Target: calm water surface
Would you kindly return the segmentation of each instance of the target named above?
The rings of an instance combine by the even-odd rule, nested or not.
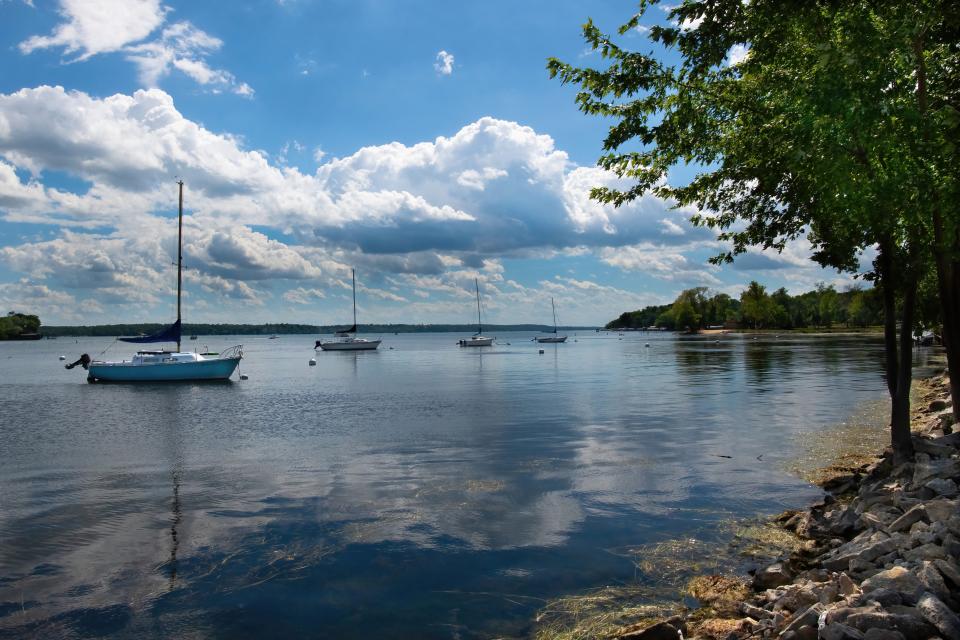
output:
[[[544,599],[607,584],[644,581],[623,549],[680,536],[710,537],[722,520],[800,506],[819,492],[782,471],[782,462],[795,453],[799,434],[832,426],[866,401],[884,397],[879,340],[847,337],[679,338],[672,335],[579,333],[574,343],[545,346],[542,356],[528,334],[505,334],[493,349],[457,349],[456,334],[386,336],[378,353],[317,353],[317,367],[308,367],[314,336],[204,338],[189,344],[214,348],[245,343],[244,380],[225,384],[87,385],[82,370],[65,371],[57,355],[99,354],[109,339],[64,339],[0,344],[0,637],[242,637],[293,636],[351,638],[464,638],[524,635]],[[127,357],[133,345],[117,345],[108,354]]]

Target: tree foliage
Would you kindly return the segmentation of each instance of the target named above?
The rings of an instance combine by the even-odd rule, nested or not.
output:
[[[714,227],[728,246],[714,261],[728,262],[751,246],[781,251],[790,240],[807,239],[819,264],[854,271],[864,248],[878,247],[870,278],[876,281],[883,295],[888,384],[892,399],[894,445],[898,455],[909,454],[910,329],[913,325],[917,290],[930,259],[934,259],[956,406],[960,380],[960,208],[957,191],[958,163],[956,141],[960,138],[959,5],[942,0],[847,2],[817,0],[785,6],[773,0],[687,0],[669,10],[670,25],[650,27],[648,35],[655,47],[679,53],[677,64],[666,63],[666,56],[627,50],[589,21],[584,27],[584,37],[606,62],[606,69],[578,68],[552,58],[547,64],[551,75],[580,87],[576,100],[582,112],[612,119],[599,164],[624,179],[625,185],[595,188],[592,197],[618,206],[648,192],[699,208],[694,222]],[[687,185],[671,185],[666,179],[668,171],[681,163],[702,168]],[[643,0],[638,13],[619,29],[622,35],[635,28],[656,0]],[[736,46],[749,48],[749,55],[737,64],[729,64],[727,54]],[[833,317],[833,298],[823,296],[820,316]]]
[[[38,316],[19,313],[12,311],[5,316],[0,318],[0,340],[15,339],[25,334],[35,334],[39,332],[40,322]]]
[[[671,330],[717,326],[776,329],[822,328],[838,325],[849,327],[879,326],[882,322],[882,303],[878,290],[853,287],[839,292],[831,285],[820,284],[813,290],[792,297],[783,287],[768,295],[764,286],[752,281],[736,300],[725,293],[710,294],[705,288],[690,289],[682,292],[673,303],[666,305],[655,305],[624,313],[605,325],[609,329],[635,329],[655,326]],[[699,314],[700,320],[697,326],[690,325],[690,320],[678,323],[675,309],[689,307],[694,315]],[[699,306],[693,303],[701,299]]]

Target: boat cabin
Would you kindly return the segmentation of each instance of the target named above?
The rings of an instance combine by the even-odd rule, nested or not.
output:
[[[197,353],[189,352],[174,352],[162,350],[143,350],[137,352],[131,361],[135,364],[156,364],[165,363],[170,364],[195,362],[205,359]]]

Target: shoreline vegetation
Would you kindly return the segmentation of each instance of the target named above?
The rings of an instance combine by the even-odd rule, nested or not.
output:
[[[905,640],[939,638],[960,639],[960,497],[960,432],[955,433],[948,375],[941,370],[915,382],[911,435],[915,452],[913,459],[896,464],[890,447],[877,451],[888,438],[886,427],[872,429],[865,439],[864,425],[842,434],[826,433],[832,444],[817,452],[815,442],[807,457],[818,462],[815,467],[798,460],[790,471],[822,487],[825,496],[805,510],[790,511],[760,520],[730,523],[730,544],[699,544],[693,539],[662,542],[644,549],[639,561],[651,564],[661,578],[659,585],[610,587],[550,601],[537,616],[534,633],[539,640],[574,640],[592,638],[659,640],[744,640],[751,638],[789,640]],[[884,414],[879,404],[874,419]]]
[[[38,317],[39,316],[19,313],[11,310],[6,316],[0,316],[0,341],[11,340],[30,340],[39,338],[40,321]]]
[[[725,329],[764,330],[830,330],[840,326],[846,329],[862,329],[883,325],[883,309],[878,290],[853,287],[839,293],[832,285],[819,284],[814,290],[791,296],[783,286],[770,294],[765,286],[753,280],[737,299],[725,293],[711,293],[707,286],[683,290],[671,304],[651,305],[638,310],[625,312],[604,326],[608,329],[641,329],[655,327],[670,330],[684,330],[691,332]]]

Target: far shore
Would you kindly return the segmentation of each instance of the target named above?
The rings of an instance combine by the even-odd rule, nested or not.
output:
[[[251,335],[255,336],[288,335],[314,335],[331,334],[345,329],[346,325],[313,325],[285,323],[241,324],[183,323],[182,336]],[[43,326],[40,331],[44,338],[71,337],[102,337],[133,336],[157,332],[168,325],[153,323],[124,323],[122,324],[79,326]],[[421,324],[400,323],[396,324],[358,324],[358,333],[373,334],[440,333],[476,333],[477,324]],[[483,324],[483,332],[553,332],[553,326],[535,324]],[[599,327],[585,326],[561,326],[556,329],[561,332],[596,331]]]

